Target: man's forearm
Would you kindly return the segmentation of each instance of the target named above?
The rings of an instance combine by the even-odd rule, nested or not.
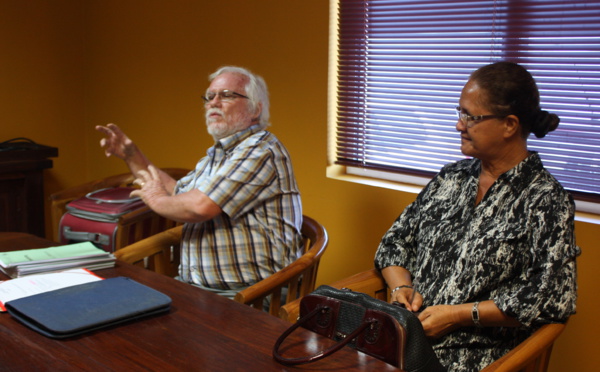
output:
[[[198,190],[192,190],[192,191],[176,195],[163,195],[155,197],[150,197],[146,202],[155,212],[164,217],[178,222],[195,223],[203,222],[213,218],[222,212],[221,208],[203,193]]]

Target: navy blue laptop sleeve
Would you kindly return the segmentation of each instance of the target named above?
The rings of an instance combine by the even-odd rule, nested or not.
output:
[[[5,304],[7,311],[16,319],[40,333],[52,338],[67,338],[156,314],[168,312],[171,304],[171,299],[162,293],[126,277],[116,277],[69,287],[30,296],[10,301]]]

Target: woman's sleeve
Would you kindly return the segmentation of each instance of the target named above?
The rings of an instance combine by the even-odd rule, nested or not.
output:
[[[417,219],[415,216],[418,212],[414,202],[407,207],[399,217],[395,221],[390,228],[384,235],[377,250],[375,257],[375,267],[380,270],[389,266],[401,266],[406,268],[410,271],[411,263],[414,259],[412,243],[414,242],[414,238],[415,228],[414,224]]]
[[[422,210],[422,205],[439,186],[440,180],[443,176],[443,172],[440,172],[419,194],[414,202],[409,204],[384,235],[377,250],[375,257],[375,267],[380,270],[390,266],[401,266],[412,272],[416,259],[416,238]]]
[[[512,286],[513,293],[498,293],[494,300],[498,307],[507,314],[516,318],[525,326],[555,322],[564,322],[569,316],[575,312],[577,293],[576,257],[580,254],[580,249],[576,246],[574,232],[574,203],[572,197],[565,192],[560,197],[555,193],[542,194],[534,201],[528,220],[530,227],[530,245],[532,261],[516,284]]]

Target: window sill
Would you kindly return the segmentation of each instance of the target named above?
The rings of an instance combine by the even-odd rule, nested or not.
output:
[[[341,180],[355,183],[385,188],[410,193],[417,194],[420,192],[428,180],[424,178],[420,181],[418,176],[413,178],[415,178],[414,182],[402,182],[383,177],[385,175],[392,175],[391,173],[368,170],[366,170],[359,168],[351,168],[339,165],[331,165],[327,167],[327,177],[333,179]]]
[[[369,170],[352,167],[347,167],[339,165],[329,165],[327,168],[327,177],[329,178],[371,186],[385,188],[414,194],[418,194],[429,181],[429,178],[404,175],[393,173]],[[575,200],[576,208],[575,220],[577,221],[600,225],[600,204]]]

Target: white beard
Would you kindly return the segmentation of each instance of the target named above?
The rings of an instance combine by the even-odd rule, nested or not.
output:
[[[228,127],[226,123],[220,122],[212,122],[212,123],[207,121],[207,132],[216,140],[218,140],[224,138],[228,136],[233,133],[229,133],[230,128]]]
[[[233,123],[228,123],[221,110],[217,108],[210,108],[206,113],[206,121],[207,131],[215,140],[215,141],[229,136],[247,128],[247,126],[240,120],[234,120]],[[221,118],[216,119],[209,117],[213,113],[217,113],[221,115]]]

